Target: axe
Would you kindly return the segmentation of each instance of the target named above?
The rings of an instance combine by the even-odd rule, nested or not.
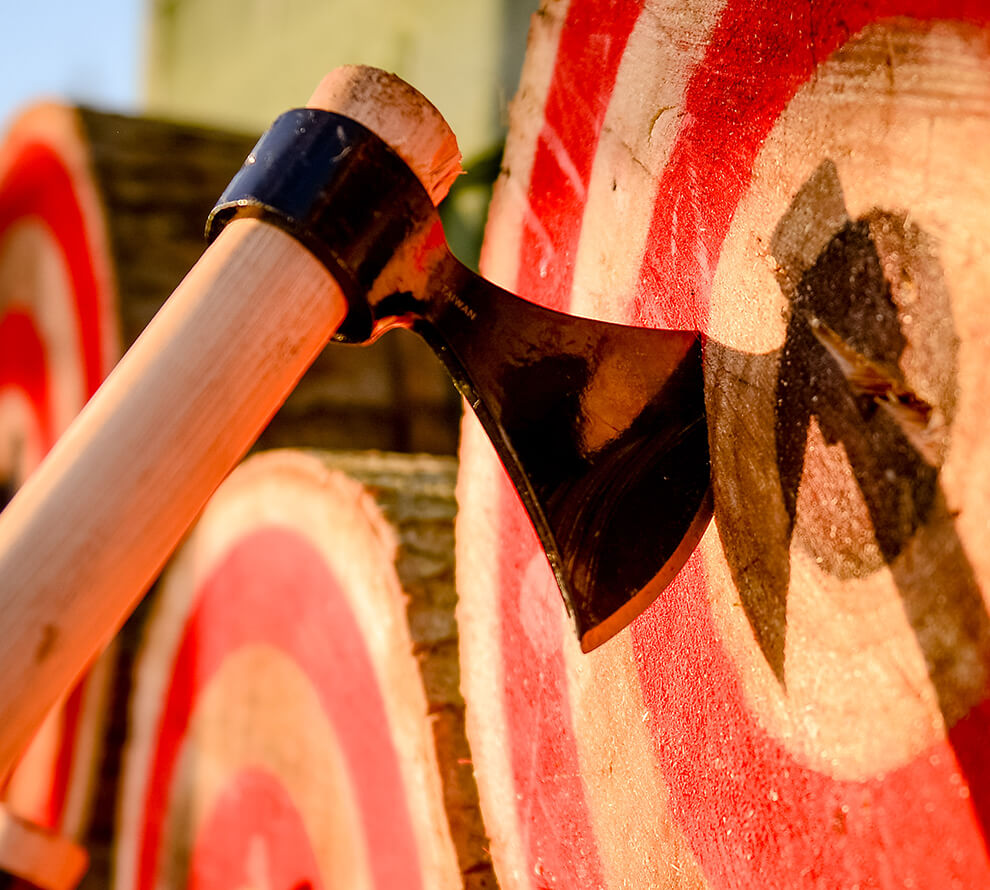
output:
[[[207,225],[211,245],[30,480],[0,515],[0,624],[8,633],[0,660],[0,774],[6,771],[49,709],[117,630],[228,471],[238,462],[328,339],[363,344],[394,327],[411,328],[433,347],[486,430],[536,528],[585,652],[607,640],[653,601],[685,561],[711,517],[710,472],[699,337],[695,332],[650,330],[578,318],[539,307],[486,282],[449,253],[435,206],[460,171],[457,143],[436,108],[403,81],[371,68],[344,68],[325,77],[307,107],[286,113],[262,138],[213,210]]]

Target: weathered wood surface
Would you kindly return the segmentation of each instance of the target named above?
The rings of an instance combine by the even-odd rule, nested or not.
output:
[[[450,458],[380,454],[336,455],[285,451],[259,454],[249,459],[224,483],[165,575],[147,616],[135,662],[119,792],[114,875],[117,889],[161,886],[494,887],[463,725],[463,701],[459,692],[452,561],[455,463]]]
[[[706,334],[706,379],[716,498],[716,522],[675,585],[625,633],[589,656],[580,656],[536,538],[475,422],[466,421],[459,489],[458,580],[468,726],[496,871],[504,887],[644,887],[982,886],[990,882],[990,775],[985,766],[988,718],[987,416],[981,405],[986,358],[990,168],[983,146],[990,144],[990,10],[976,2],[845,2],[779,5],[772,13],[750,2],[618,4],[575,0],[545,4],[536,17],[486,241],[483,270],[496,281],[541,302],[581,314],[667,327],[695,327]]]

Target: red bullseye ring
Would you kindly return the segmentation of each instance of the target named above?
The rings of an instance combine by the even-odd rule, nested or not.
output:
[[[4,239],[15,224],[36,219],[49,231],[60,252],[70,279],[71,313],[77,328],[80,347],[80,373],[87,394],[94,393],[107,369],[108,358],[104,344],[104,331],[109,324],[105,317],[107,298],[100,280],[107,276],[101,265],[107,261],[102,257],[94,257],[92,223],[88,223],[84,217],[71,175],[64,162],[49,146],[33,141],[19,147],[0,183],[0,239]]]
[[[221,795],[196,840],[191,860],[187,890],[226,890],[231,887],[264,887],[321,890],[326,885],[318,879],[319,867],[306,833],[306,827],[298,811],[277,778],[262,770],[247,770],[240,773]]]
[[[47,451],[53,441],[48,372],[45,362],[44,345],[30,316],[25,312],[12,308],[0,318],[0,391],[10,389],[18,391],[31,407],[42,448]]]
[[[154,888],[164,866],[164,828],[174,802],[177,765],[198,703],[225,661],[247,646],[267,646],[290,657],[312,686],[325,716],[334,729],[352,779],[364,836],[376,840],[376,853],[368,862],[375,887],[419,886],[417,854],[395,752],[374,671],[348,604],[322,557],[304,538],[284,528],[260,528],[239,541],[193,595],[195,604],[186,621],[157,730],[157,741],[144,800],[137,887]],[[277,764],[249,764],[229,776],[204,830],[223,815],[227,795],[236,798],[244,787],[249,793],[239,814],[248,823],[266,824],[275,815],[267,810],[249,811],[248,803],[265,804],[257,772],[268,769],[270,781],[278,781]],[[214,854],[226,862],[243,846],[243,837],[214,834],[213,854],[197,833],[196,844],[203,849],[200,862]],[[288,740],[306,726],[276,728]],[[324,882],[318,871],[299,876],[317,886]],[[291,843],[302,849],[314,841],[295,835]]]
[[[604,882],[597,857],[593,821],[586,807],[576,744],[570,736],[527,731],[545,721],[567,725],[570,713],[563,657],[552,638],[560,631],[551,625],[542,630],[550,635],[549,645],[538,645],[525,623],[539,611],[539,604],[526,603],[539,590],[521,583],[531,553],[539,546],[515,493],[506,483],[501,494],[498,579],[501,652],[506,654],[502,679],[513,783],[521,801],[540,799],[546,804],[528,810],[519,827],[528,855],[527,872],[533,875],[550,874],[563,886],[599,886]],[[571,4],[561,34],[556,65],[546,101],[545,124],[539,138],[533,163],[529,200],[532,216],[524,226],[517,291],[556,309],[567,306],[579,230],[579,222],[595,152],[595,139],[588,136],[599,131],[626,41],[639,13],[633,3],[588,2]],[[608,21],[608,40],[604,46],[590,37],[602,35],[602,21]],[[582,101],[575,101],[574,90],[580,85]]]
[[[763,730],[738,686],[736,666],[725,651],[708,605],[709,587],[700,558],[695,558],[671,590],[633,625],[632,640],[656,758],[670,788],[670,808],[708,880],[715,886],[890,885],[934,886],[948,879],[976,887],[989,880],[981,827],[960,789],[955,764],[986,735],[985,704],[954,726],[949,740],[883,777],[848,783],[808,768]],[[707,329],[709,292],[724,240],[763,143],[787,104],[824,60],[868,25],[894,16],[958,21],[986,29],[990,12],[973,1],[941,4],[921,1],[817,5],[776,9],[773,14],[738,1],[725,6],[686,88],[680,127],[663,170],[631,320]],[[573,720],[560,623],[543,618],[534,634],[533,616],[552,608],[552,586],[535,577],[530,566],[537,544],[507,483],[498,494],[498,620],[509,769],[518,799],[519,884],[536,886],[548,874],[560,885],[605,883],[577,744],[568,729]],[[593,153],[633,21],[603,4],[577,1],[566,12],[529,186],[528,218],[515,286],[520,292],[550,305],[566,308],[589,187]],[[982,786],[988,777],[971,768],[967,779]]]

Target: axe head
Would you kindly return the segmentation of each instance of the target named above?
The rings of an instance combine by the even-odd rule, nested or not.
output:
[[[330,112],[304,108],[283,115],[263,137],[210,216],[207,235],[214,236],[228,219],[238,215],[260,216],[291,231],[326,264],[348,297],[349,315],[337,339],[357,343],[370,341],[391,327],[411,327],[432,346],[489,435],[537,531],[585,652],[607,640],[649,605],[677,573],[702,534],[711,516],[710,471],[700,340],[695,332],[644,329],[580,318],[549,310],[496,287],[467,269],[449,253],[435,207],[417,177],[389,146],[361,124]]]
[[[479,279],[462,275],[458,292],[476,318],[448,312],[438,323],[430,318],[413,326],[433,345],[486,430],[536,528],[585,652],[617,633],[652,602],[677,573],[703,533],[711,515],[709,450],[704,405],[701,344],[693,332],[652,330],[605,323],[554,312],[515,297]]]

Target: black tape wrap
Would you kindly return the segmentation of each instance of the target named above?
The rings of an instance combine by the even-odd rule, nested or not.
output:
[[[336,337],[354,343],[370,339],[374,316],[365,296],[401,244],[435,212],[426,190],[403,160],[382,140],[358,122],[334,113],[309,108],[290,110],[278,118],[258,142],[213,209],[207,221],[206,236],[211,243],[227,223],[237,217],[255,217],[277,225],[293,235],[325,265],[340,286],[348,302],[348,314]]]

